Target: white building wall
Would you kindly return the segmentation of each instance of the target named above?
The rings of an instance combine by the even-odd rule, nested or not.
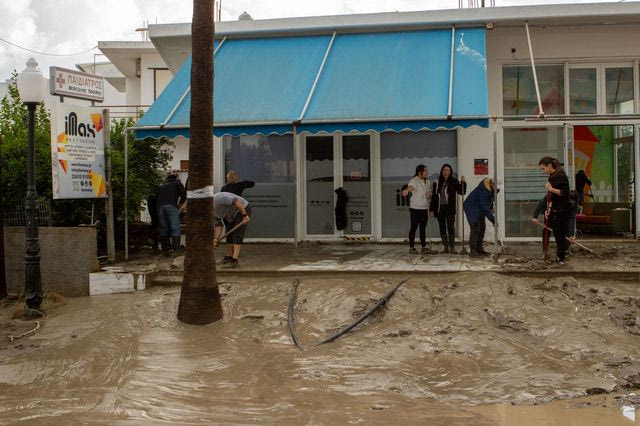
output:
[[[167,68],[167,66],[160,56],[159,54],[141,54],[140,102],[143,105],[151,105],[154,100],[154,72],[153,68]]]
[[[536,63],[552,62],[560,63],[566,60],[570,62],[613,62],[632,61],[640,56],[640,25],[614,25],[610,26],[598,25],[584,25],[586,26],[538,27],[530,27],[530,32],[533,52]],[[520,28],[498,29],[487,31],[487,60],[489,107],[490,113],[498,115],[502,113],[502,64],[507,63],[520,63],[529,61],[529,53],[524,25]],[[516,53],[511,53],[513,47]]]
[[[134,78],[126,78],[126,101],[127,105],[141,105],[140,90],[141,80],[138,78],[132,77]]]

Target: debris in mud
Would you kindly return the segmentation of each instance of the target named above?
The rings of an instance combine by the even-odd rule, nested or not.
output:
[[[241,319],[247,319],[251,321],[252,322],[256,322],[260,321],[264,319],[264,315],[258,314],[248,314],[243,316],[242,315]]]
[[[618,384],[621,388],[626,389],[632,390],[636,389],[640,389],[640,362],[634,362],[627,365],[622,366],[618,371],[616,375],[618,379]]]
[[[371,306],[378,302],[378,299],[371,298],[363,301],[362,299],[357,300],[356,304],[352,313],[352,318],[358,318],[370,309]],[[385,310],[379,309],[371,314],[370,318],[374,319],[379,320],[383,319],[385,315]]]
[[[397,337],[407,337],[411,335],[413,333],[409,330],[400,330],[397,332],[393,332],[385,334],[384,337],[392,337],[390,338]]]
[[[513,331],[518,332],[522,332],[529,331],[529,329],[523,321],[510,317],[500,311],[494,311],[485,307],[485,311],[490,318],[493,322],[496,327]]]
[[[637,312],[633,309],[619,309],[614,311],[610,312],[609,316],[612,322],[617,326],[623,329],[627,332],[634,335],[640,335],[640,324],[638,324]]]
[[[599,387],[591,387],[593,388],[589,388],[585,391],[587,395],[593,395],[609,393],[609,391],[603,388]]]

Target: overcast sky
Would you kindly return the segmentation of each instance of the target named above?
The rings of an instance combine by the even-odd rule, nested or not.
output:
[[[63,55],[84,51],[96,46],[98,41],[117,40],[141,40],[140,34],[134,31],[146,21],[164,23],[190,22],[192,14],[192,0],[108,0],[92,2],[76,0],[0,0],[0,38],[26,48],[46,53]],[[442,9],[458,8],[457,0],[284,0],[257,1],[253,0],[223,0],[222,20],[234,20],[245,10],[255,19],[265,19],[285,17]],[[32,55],[37,60],[43,73],[47,75],[50,66],[74,68],[76,63],[93,62],[98,49],[72,56],[47,56],[28,52],[0,41],[0,81],[6,80],[14,69],[21,71],[27,59]],[[496,6],[594,2],[589,0],[495,0]],[[105,58],[97,55],[96,60],[101,61]],[[466,6],[469,0],[463,0]]]

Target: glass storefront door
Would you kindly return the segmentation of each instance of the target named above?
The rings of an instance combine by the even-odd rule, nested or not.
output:
[[[371,194],[371,143],[369,135],[344,135],[342,139],[342,185],[348,196],[348,201],[346,206],[347,220],[347,225],[344,231],[345,235],[372,235]]]
[[[366,134],[337,136],[308,136],[304,137],[305,155],[305,189],[306,237],[338,237],[342,235],[353,235],[368,236],[372,235],[372,196],[371,137]],[[335,189],[343,187],[349,197],[346,206],[346,227],[343,231],[336,229],[335,210],[336,200]]]
[[[306,205],[306,235],[331,236],[335,235],[334,204],[334,147],[333,136],[307,136],[305,145]]]
[[[505,197],[505,237],[535,237],[540,235],[540,229],[531,222],[532,214],[537,204],[545,195],[545,184],[549,178],[539,168],[538,164],[540,159],[545,156],[552,156],[563,162],[566,145],[563,127],[528,127],[524,128],[504,128],[504,175]]]

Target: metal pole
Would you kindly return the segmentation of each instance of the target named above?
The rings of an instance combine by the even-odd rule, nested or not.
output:
[[[298,247],[299,232],[298,215],[299,210],[298,206],[299,200],[302,200],[299,196],[301,183],[300,181],[301,177],[298,172],[300,160],[299,155],[300,152],[297,141],[298,137],[297,132],[297,127],[294,123],[293,128],[294,157],[296,166],[296,195],[294,205],[294,248]]]
[[[525,21],[525,25],[529,50],[530,58],[533,74],[536,92],[539,109],[540,116],[544,116],[545,114],[542,106],[541,99],[538,82],[534,59],[533,55],[528,23],[529,22]]]
[[[125,260],[128,260],[128,206],[127,208],[128,200],[128,134],[129,128],[125,128],[124,131],[124,226]]]
[[[6,272],[5,267],[4,244],[4,231],[3,208],[4,207],[3,200],[3,194],[0,194],[0,299],[4,299],[7,295]],[[0,187],[2,187],[2,150],[3,138],[0,133]]]
[[[28,153],[27,176],[27,192],[25,204],[25,217],[26,221],[25,228],[26,241],[25,258],[25,300],[28,308],[32,309],[39,310],[43,297],[41,282],[40,265],[40,251],[37,220],[38,214],[37,194],[35,182],[35,109],[40,104],[30,102],[26,103],[28,111]]]
[[[452,115],[452,104],[453,84],[454,72],[455,38],[455,25],[453,25],[451,29],[451,45],[450,70],[449,83],[448,102],[447,119],[451,119]]]
[[[115,261],[116,257],[114,227],[113,199],[112,182],[112,154],[110,136],[110,117],[108,109],[104,109],[103,114],[105,146],[106,154],[106,179],[107,199],[105,200],[107,243],[107,252],[109,261]]]

